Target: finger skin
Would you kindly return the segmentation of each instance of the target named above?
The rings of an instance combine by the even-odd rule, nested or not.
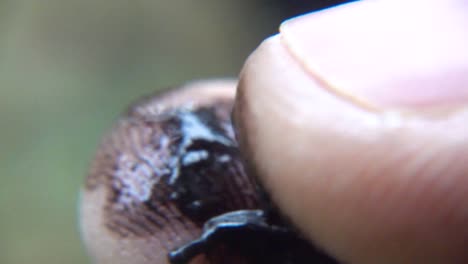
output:
[[[373,108],[388,108],[392,107],[405,108],[425,107],[443,102],[447,104],[462,103],[468,100],[468,90],[465,85],[468,81],[468,52],[466,48],[468,44],[468,2],[464,0],[375,0],[356,2],[289,20],[280,26],[280,38],[292,56],[301,63],[304,70],[311,72],[321,79],[330,91]]]
[[[338,94],[324,86],[323,80],[307,70],[287,48],[279,34],[265,41],[247,61],[241,74],[233,117],[241,150],[246,158],[251,172],[259,176],[262,182],[280,208],[309,238],[345,263],[468,263],[468,162],[468,108],[463,104],[436,106],[412,111],[407,108],[373,108],[349,97]]]

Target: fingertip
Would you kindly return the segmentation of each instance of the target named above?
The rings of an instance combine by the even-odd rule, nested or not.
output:
[[[468,167],[459,160],[468,154],[468,110],[463,100],[457,101],[432,102],[423,110],[411,104],[381,104],[377,108],[331,89],[321,77],[310,71],[290,52],[281,35],[276,35],[263,42],[247,61],[241,73],[234,114],[234,118],[241,149],[255,174],[259,176],[274,200],[284,212],[311,240],[339,259],[352,263],[462,263],[468,259],[464,248],[468,237],[468,229],[465,224],[468,218],[464,203],[468,199],[466,192]]]
[[[325,88],[338,95],[352,100],[362,105],[378,109],[397,108],[416,108],[465,103],[468,99],[468,90],[464,88],[468,82],[468,50],[468,34],[466,34],[466,13],[468,7],[458,0],[444,1],[391,1],[379,0],[377,1],[360,1],[291,19],[282,24],[280,31],[281,40],[285,47],[305,71],[321,80]]]

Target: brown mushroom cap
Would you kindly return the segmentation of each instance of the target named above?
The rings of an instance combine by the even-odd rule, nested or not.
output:
[[[214,80],[190,83],[180,88],[158,95],[146,98],[136,103],[120,118],[115,126],[104,138],[98,150],[81,193],[81,224],[82,236],[90,255],[97,264],[118,263],[126,264],[167,263],[167,255],[169,251],[186,243],[200,235],[203,222],[214,215],[205,215],[200,220],[190,216],[176,203],[171,195],[178,195],[168,182],[177,172],[181,160],[174,161],[174,142],[185,136],[180,134],[180,124],[170,122],[180,109],[190,112],[207,106],[213,113],[222,135],[237,148],[231,127],[230,116],[236,85],[235,81],[227,80]],[[224,204],[215,206],[221,210],[230,210],[256,208],[257,202],[252,183],[244,173],[238,156],[233,156],[224,169],[224,175],[210,175],[220,171],[207,171],[204,179],[208,179],[218,186],[223,194]],[[204,256],[199,256],[192,263],[208,263]],[[240,187],[243,191],[243,198],[235,198]],[[219,214],[213,211],[208,213]]]

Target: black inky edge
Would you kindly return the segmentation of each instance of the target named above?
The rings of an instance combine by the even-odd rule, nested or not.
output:
[[[240,211],[229,212],[213,218],[206,222],[202,235],[198,238],[174,250],[169,253],[169,259],[172,264],[187,264],[195,256],[215,250],[217,246],[224,245],[230,248],[234,248],[241,254],[246,257],[247,263],[292,264],[337,264],[338,262],[325,254],[314,248],[306,241],[299,237],[297,233],[284,226],[280,226],[269,223],[268,215],[262,210],[238,210]]]

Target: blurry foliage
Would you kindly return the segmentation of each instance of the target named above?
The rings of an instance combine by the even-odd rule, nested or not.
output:
[[[303,7],[297,9],[281,6],[280,1],[229,1],[225,0],[177,1],[71,0],[67,1],[55,0],[0,0],[0,149],[0,263],[42,263],[55,264],[89,263],[79,239],[77,216],[78,192],[99,137],[127,104],[136,98],[160,88],[194,79],[219,76],[236,76],[248,54],[267,36],[275,33],[282,18],[304,11]]]

